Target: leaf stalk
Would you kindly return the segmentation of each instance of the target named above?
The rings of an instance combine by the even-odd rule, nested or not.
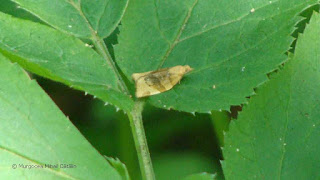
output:
[[[129,113],[128,114],[129,119],[135,144],[139,162],[140,168],[141,173],[144,180],[154,180],[155,178],[153,170],[152,164],[145,134],[143,125],[142,116],[142,112],[144,104],[144,102],[145,101],[137,99],[135,103],[133,110]]]
[[[118,69],[107,48],[105,43],[103,41],[96,33],[92,33],[92,40],[95,46],[98,53],[102,55],[103,58],[107,61],[109,65],[112,69],[116,75],[118,80],[118,84],[123,92],[128,95],[130,94],[130,93]]]
[[[131,112],[127,113],[129,118],[131,128],[139,162],[141,172],[143,180],[154,180],[155,178],[149,151],[148,149],[147,142],[144,130],[142,118],[142,114],[144,103],[144,101],[139,99],[135,101],[134,107]],[[117,68],[115,63],[110,54],[102,38],[99,37],[96,33],[92,33],[92,40],[95,46],[98,53],[101,54],[104,59],[106,59],[110,67],[112,68],[118,79],[118,83],[122,91],[128,95],[130,94],[129,90]]]

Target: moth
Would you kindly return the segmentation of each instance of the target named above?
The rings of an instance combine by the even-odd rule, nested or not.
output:
[[[173,88],[182,78],[185,74],[193,70],[190,66],[187,65],[183,66],[179,65],[173,67],[161,69],[155,71],[151,71],[142,73],[136,73],[132,74],[132,78],[135,82],[136,90],[135,95],[139,98],[153,95],[161,93],[169,90]]]

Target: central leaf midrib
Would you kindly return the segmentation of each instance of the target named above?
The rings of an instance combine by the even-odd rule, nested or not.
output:
[[[180,40],[179,40],[178,44],[179,43],[186,40],[200,35],[207,32],[218,28],[221,27],[237,22],[238,22],[245,18],[251,14],[253,13],[250,12],[248,13],[247,13],[233,20],[228,21],[209,28],[203,31],[198,32],[192,35],[186,37]],[[272,5],[270,4],[270,3],[263,6],[255,8],[253,9],[256,11],[260,9],[262,9],[270,5]],[[272,4],[275,3],[279,1],[280,0],[272,2]],[[292,8],[294,8],[298,6],[300,5],[298,5],[294,7]]]
[[[284,132],[282,136],[283,144],[282,143],[281,155],[279,165],[280,163],[279,170],[278,179],[280,180],[282,176],[284,164],[283,163],[285,157],[286,151],[286,140],[288,132],[289,120],[289,111],[291,106],[292,96],[292,86],[293,78],[290,78],[289,87],[289,96],[286,109],[286,118],[284,126]],[[292,72],[289,73],[293,74]],[[289,72],[289,69],[288,70]]]
[[[220,27],[234,23],[242,20],[252,13],[251,12],[242,16],[241,16],[234,20],[230,21],[224,23],[213,27],[190,36],[180,39],[181,36],[183,31],[185,28],[187,23],[191,16],[192,12],[194,8],[198,2],[198,0],[196,0],[193,5],[189,10],[185,19],[176,36],[172,44],[169,44],[169,47],[165,54],[161,60],[159,64],[158,69],[161,69],[168,57],[175,47],[175,46],[181,42],[194,37],[200,35],[204,33]],[[305,2],[300,4],[299,4],[286,10],[281,12],[278,14],[271,16],[272,17],[294,9],[300,6],[305,4]],[[271,5],[270,3],[263,6],[256,8],[255,7],[255,11],[266,7]],[[275,1],[271,3],[273,4],[279,1]],[[195,72],[190,73],[191,74]]]
[[[39,165],[44,165],[42,164],[41,163],[31,159],[25,156],[14,151],[0,145],[0,150],[2,150],[12,154],[28,161],[34,164]],[[75,180],[78,179],[70,175],[65,173],[64,171],[60,171],[50,168],[41,168],[58,175],[64,177]]]
[[[108,57],[108,52],[104,52],[107,51],[102,48],[104,47],[100,47],[102,52],[106,55],[105,56],[100,54],[109,64],[109,65],[113,71],[116,77],[117,84],[121,87],[121,91],[126,94],[130,94],[128,90],[127,90],[128,88],[125,83],[118,70],[111,57]],[[105,45],[103,41],[99,36],[97,31],[93,29],[93,27],[92,25],[84,14],[81,9],[81,4],[80,4],[79,3],[79,7],[75,4],[73,0],[70,0],[70,4],[79,12],[80,16],[84,19],[90,30],[91,34],[91,40],[95,42],[95,43],[93,44],[102,44],[102,46],[106,46]],[[96,42],[94,41],[98,41]],[[97,48],[99,48],[98,46]],[[80,2],[81,3],[81,0]]]
[[[42,141],[43,142],[50,148],[49,150],[57,157],[58,157],[57,152],[53,149],[51,144],[47,143],[49,142],[47,139],[39,129],[35,126],[33,121],[30,120],[29,115],[28,115],[21,111],[13,104],[8,100],[2,96],[0,96],[0,99],[7,104],[7,105],[12,107],[14,111],[15,111],[23,117],[24,117],[25,120],[36,133],[38,134]],[[22,93],[20,88],[19,87],[15,85],[16,89],[20,91],[20,93]],[[22,96],[24,100],[25,100],[27,104],[29,102]]]
[[[161,69],[164,63],[170,54],[171,52],[178,43],[182,33],[186,26],[186,25],[188,22],[191,16],[192,12],[194,8],[198,2],[200,0],[195,0],[193,4],[190,8],[180,28],[179,29],[179,30],[175,38],[174,39],[173,43],[171,44],[165,54],[160,62],[159,66],[158,64],[158,69]]]

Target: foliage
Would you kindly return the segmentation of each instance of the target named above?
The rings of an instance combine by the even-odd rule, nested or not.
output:
[[[319,107],[320,17],[314,10],[319,11],[319,0],[251,0],[231,1],[179,0],[175,1],[121,0],[67,0],[63,1],[41,0],[2,0],[0,8],[0,138],[1,178],[66,179],[154,179],[154,173],[158,179],[255,179],[318,179],[319,160],[317,155],[319,151]],[[32,75],[23,70],[71,87],[102,101],[95,105],[90,115],[101,120],[89,130],[91,124],[75,124],[100,153],[118,157],[122,160],[102,157],[85,139],[32,78]],[[190,65],[193,69],[172,90],[139,100],[134,95],[134,85],[130,75],[176,65]],[[198,139],[186,138],[191,136],[196,137],[201,133],[205,134],[208,149],[198,149],[199,152],[180,151],[163,153],[161,149],[167,141],[174,140],[181,133],[188,133],[179,140],[191,147],[199,145]],[[19,164],[31,164],[39,166],[47,164],[59,164],[57,168],[35,168],[31,171],[26,168],[19,167]],[[230,106],[244,106],[238,118],[230,121],[230,113],[236,113]],[[153,154],[155,173],[153,171],[146,139],[152,151],[160,154]],[[59,165],[66,163],[76,164],[77,168],[63,168]],[[120,115],[110,111],[111,107],[123,110]],[[203,158],[207,152],[215,154],[212,159]],[[138,172],[137,158],[140,164],[141,176]],[[222,165],[217,160],[224,158]],[[11,164],[18,164],[14,170]],[[127,133],[131,128],[132,136]],[[224,146],[221,153],[220,146]]]
[[[299,35],[294,55],[291,56],[289,61],[279,73],[274,75],[269,82],[257,89],[257,95],[253,96],[249,103],[240,114],[238,120],[234,121],[230,124],[230,130],[226,137],[226,141],[224,152],[225,161],[223,165],[226,179],[250,179],[255,178],[262,179],[315,179],[319,178],[319,165],[320,159],[318,155],[320,148],[320,144],[317,142],[320,137],[320,130],[319,126],[320,122],[320,90],[320,53],[319,49],[320,45],[320,17],[318,13],[315,13],[312,18],[304,33]],[[246,167],[247,171],[242,171],[243,167]]]
[[[21,178],[34,179],[40,179],[44,178],[53,179],[103,179],[103,177],[108,177],[112,179],[121,179],[117,173],[108,163],[85,139],[37,84],[35,81],[30,79],[27,73],[22,70],[17,64],[13,64],[1,55],[0,58],[0,87],[0,110],[1,118],[0,135],[1,141],[0,145],[1,167],[0,175],[1,179],[17,179]],[[55,166],[48,169],[49,165]],[[65,165],[71,165],[67,169]]]
[[[284,53],[288,50],[293,39],[290,35],[293,31],[298,19],[297,15],[304,9],[317,1],[293,0],[271,1],[260,0],[250,1],[207,1],[199,0],[159,1],[138,0],[130,2],[120,27],[119,43],[115,48],[115,56],[120,67],[129,79],[132,73],[149,71],[162,67],[169,67],[177,65],[189,65],[195,70],[185,77],[181,84],[170,91],[149,98],[152,104],[161,108],[170,108],[190,112],[208,112],[212,110],[229,110],[230,105],[238,105],[246,102],[246,97],[253,94],[253,88],[268,80],[266,74],[276,69],[278,65],[286,60]]]

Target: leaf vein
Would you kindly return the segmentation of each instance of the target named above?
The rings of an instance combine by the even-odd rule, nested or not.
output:
[[[28,161],[34,164],[40,165],[44,165],[40,163],[27,157],[12,150],[8,148],[1,146],[0,145],[0,150],[2,150],[12,154]],[[74,180],[76,180],[78,179],[62,171],[58,171],[54,169],[50,168],[38,168],[45,171],[48,171],[63,177]]]
[[[251,14],[253,13],[248,12],[250,13],[244,14],[244,15],[237,18],[237,19],[226,22],[225,23],[214,26],[206,30],[202,31],[199,32],[195,34],[184,38],[179,41],[179,43],[183,41],[194,37],[215,29],[221,27],[234,23],[240,21],[245,18]],[[266,4],[266,5],[256,8],[255,7],[255,11],[256,11],[263,8],[268,6],[272,4]],[[297,7],[296,5],[294,8]],[[275,3],[274,1],[273,3]]]
[[[111,1],[109,1],[105,4],[104,9],[102,13],[99,17],[98,21],[97,22],[96,31],[99,32],[99,28],[102,17],[106,11],[107,7],[110,2]]]
[[[283,165],[284,158],[286,153],[286,139],[288,131],[289,119],[289,111],[290,105],[292,98],[292,79],[293,81],[292,77],[290,80],[289,89],[289,98],[287,103],[286,112],[286,117],[285,128],[284,133],[282,137],[283,141],[282,148],[282,152],[280,160],[279,173],[278,179],[280,180],[282,175]]]
[[[158,67],[159,70],[163,65],[166,60],[176,45],[178,44],[180,37],[186,26],[186,25],[190,18],[193,10],[196,5],[197,4],[199,0],[195,0],[193,4],[190,8],[189,11],[188,11],[183,23],[182,24],[182,25],[179,30],[175,38],[173,43],[171,44],[166,52],[166,53],[162,59]]]
[[[159,17],[157,4],[156,0],[154,0],[155,12],[157,23],[157,27],[159,31],[162,38],[171,46],[171,42],[166,38],[162,30],[161,31],[160,23],[160,19]]]

